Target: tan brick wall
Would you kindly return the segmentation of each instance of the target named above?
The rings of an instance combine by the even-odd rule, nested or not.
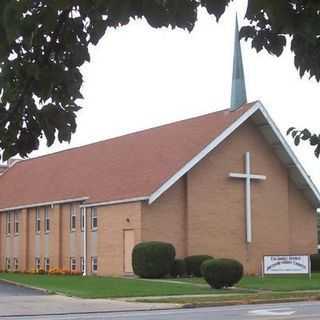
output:
[[[263,255],[289,254],[291,250],[289,228],[288,183],[288,175],[286,170],[275,155],[273,151],[260,134],[251,124],[247,123],[209,155],[188,174],[188,234],[189,254],[210,254],[216,257],[230,257],[238,259],[244,264],[247,273],[258,273]],[[245,200],[244,181],[229,178],[228,173],[233,172],[244,172],[244,155],[248,150],[251,154],[252,166],[253,173],[266,175],[268,180],[252,182],[252,208],[253,242],[249,245],[245,245]],[[297,222],[303,225],[305,221],[314,220],[314,217],[310,211],[300,206],[299,212],[296,216]],[[314,235],[310,235],[308,239],[314,239]]]
[[[185,178],[181,179],[165,193],[151,205],[143,202],[142,209],[142,241],[165,241],[173,244],[176,249],[176,257],[184,257],[186,254],[187,246],[186,239],[186,182]]]
[[[137,203],[121,204],[104,207],[98,207],[98,266],[98,275],[122,275],[124,272],[124,230],[135,230],[135,243],[139,243],[141,240],[141,202],[135,202]]]
[[[302,194],[290,180],[289,187],[289,207],[290,229],[290,250],[292,254],[311,254],[317,252],[317,224],[316,211],[310,204],[302,195]]]

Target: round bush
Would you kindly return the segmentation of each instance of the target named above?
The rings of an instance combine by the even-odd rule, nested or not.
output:
[[[314,272],[320,272],[320,254],[314,254],[310,256],[311,262],[311,271]]]
[[[134,273],[139,276],[143,278],[161,278],[169,274],[175,258],[175,249],[172,244],[161,242],[151,241],[153,242],[143,242],[135,246],[133,250],[132,257],[132,261]]]
[[[239,261],[231,259],[214,259],[204,263],[202,267],[203,275],[208,284],[213,288],[218,289],[225,287],[230,287],[239,282],[243,275],[243,266]]]
[[[208,255],[192,255],[194,256],[189,256],[184,259],[186,264],[187,274],[191,276],[200,277],[201,277],[201,269],[200,269],[203,262],[209,259],[213,259],[213,257]]]
[[[171,268],[170,276],[177,278],[175,277],[182,277],[186,275],[186,265],[184,259],[176,259],[173,264]]]

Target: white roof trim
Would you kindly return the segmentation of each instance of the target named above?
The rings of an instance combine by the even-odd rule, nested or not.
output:
[[[318,190],[300,162],[285,139],[276,125],[261,102],[257,102],[258,105],[259,103],[259,109],[262,113],[265,118],[275,134],[279,140],[282,146],[288,154],[290,157],[294,165],[298,170],[299,172],[303,177],[307,184],[310,188],[317,199],[319,204],[320,204],[320,194]]]
[[[24,209],[37,207],[50,206],[58,204],[68,203],[75,202],[85,201],[89,199],[89,197],[81,197],[79,198],[74,198],[62,200],[53,201],[40,203],[35,203],[27,205],[23,205],[19,206],[0,209],[0,212],[10,211]]]
[[[255,113],[259,109],[260,105],[256,102],[250,109],[241,116],[217,137],[212,141],[199,153],[192,159],[188,162],[175,174],[165,182],[156,190],[150,195],[149,200],[149,204],[151,204],[157,199],[177,181],[186,173],[191,169],[204,158],[207,154],[213,150],[222,142],[229,136],[243,123]]]
[[[144,201],[149,200],[149,197],[137,197],[135,198],[131,198],[119,200],[110,201],[106,202],[101,202],[89,204],[80,205],[81,208],[85,208],[103,206],[108,206],[118,204],[122,204],[134,202]]]
[[[268,124],[280,142],[280,146],[283,147],[286,152],[291,159],[294,165],[302,176],[315,197],[317,200],[319,206],[320,204],[320,194],[316,187],[295,155],[279,130],[264,107],[261,102],[256,102],[252,107],[227,128],[218,136],[213,140],[202,150],[192,159],[184,165],[181,169],[165,182],[156,190],[150,195],[149,200],[149,204],[151,204],[157,199],[176,182],[185,174],[204,158],[207,154],[213,150],[229,136],[240,126],[255,113],[259,110],[268,123]]]

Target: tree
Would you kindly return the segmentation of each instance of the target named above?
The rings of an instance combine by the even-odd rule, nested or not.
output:
[[[56,138],[60,141],[69,141],[76,128],[76,114],[79,109],[78,99],[82,98],[81,92],[82,78],[79,68],[90,59],[88,48],[90,44],[97,45],[108,27],[118,27],[128,24],[131,19],[145,18],[151,27],[157,28],[161,27],[182,28],[191,32],[197,20],[198,7],[204,7],[219,20],[231,0],[46,0],[1,0],[0,8],[0,147],[3,151],[3,160],[18,154],[23,157],[39,147],[39,139],[44,136],[48,146],[52,145]],[[241,36],[252,41],[252,46],[258,51],[265,49],[271,54],[280,56],[289,39],[295,57],[295,65],[301,76],[308,73],[319,81],[320,77],[320,41],[318,37],[320,25],[319,15],[320,3],[315,0],[249,0],[246,15],[249,24],[241,29]]]

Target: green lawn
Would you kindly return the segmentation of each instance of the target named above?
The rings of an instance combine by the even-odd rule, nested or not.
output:
[[[15,282],[49,290],[49,292],[59,292],[71,296],[75,296],[85,298],[106,298],[129,297],[161,296],[182,295],[210,294],[229,293],[231,290],[213,290],[208,286],[201,287],[190,284],[169,283],[136,279],[132,279],[105,277],[92,277],[72,276],[34,275],[7,273],[0,273],[0,279],[10,280]]]
[[[263,279],[255,277],[244,277],[240,282],[238,286],[243,288],[252,289],[260,289],[276,291],[285,291],[308,290],[320,290],[320,273],[313,273],[311,281],[306,275],[299,275],[277,276],[268,276]]]
[[[161,296],[186,295],[201,295],[222,294],[224,297],[237,295],[257,294],[256,290],[263,290],[258,294],[266,294],[272,291],[273,294],[288,293],[301,290],[319,290],[320,294],[320,273],[314,274],[311,281],[304,276],[265,277],[263,280],[257,277],[244,277],[238,285],[239,289],[215,290],[211,289],[202,278],[188,278],[160,280],[155,281],[123,278],[103,277],[61,276],[34,275],[7,273],[0,273],[0,279],[10,280],[19,283],[45,289],[52,293],[56,292],[71,296],[75,296],[85,298],[107,298]]]
[[[257,290],[259,289],[263,290],[282,291],[312,290],[320,290],[320,273],[313,273],[311,281],[306,275],[272,276],[268,276],[263,279],[256,277],[251,277],[245,276],[236,286],[240,288]],[[178,278],[173,281],[181,282],[199,284],[206,284],[206,281],[202,278]]]

